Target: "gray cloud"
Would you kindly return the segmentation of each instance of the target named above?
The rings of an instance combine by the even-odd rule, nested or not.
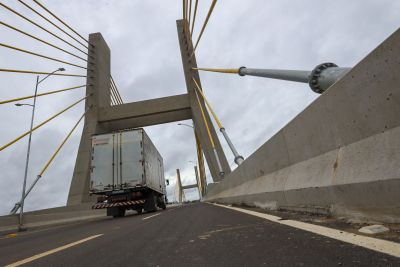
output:
[[[338,1],[294,0],[248,1],[232,0],[218,2],[196,54],[199,66],[210,67],[243,67],[309,69],[322,62],[331,61],[343,66],[353,66],[398,28],[400,2],[393,0]],[[181,16],[181,1],[135,1],[129,0],[41,1],[81,33],[101,32],[112,50],[112,73],[126,102],[184,93],[185,89],[175,23]],[[317,97],[306,85],[251,77],[241,78],[235,75],[201,73],[202,84],[206,94],[239,151],[247,157],[269,138],[299,113]],[[172,181],[168,191],[172,199],[175,184],[176,168],[182,169],[183,184],[194,183],[193,165],[187,162],[196,159],[194,138],[190,129],[172,123],[145,128],[165,159],[166,176]],[[79,129],[56,159],[32,193],[27,203],[28,210],[65,205],[79,141]],[[82,104],[34,133],[29,178],[31,182],[83,111]],[[23,140],[0,153],[0,214],[6,214],[20,196],[27,140]],[[16,107],[12,105],[0,105],[0,144],[4,144],[29,128],[30,111],[28,107]],[[1,68],[29,69],[43,71],[51,71],[58,68],[59,64],[9,50],[0,47]],[[1,42],[84,65],[86,63],[5,28],[1,26]],[[32,94],[34,89],[35,76],[31,75],[0,73],[0,100]],[[75,91],[39,99],[36,122],[40,122],[85,94],[81,88]],[[83,55],[5,10],[0,8],[0,17],[4,21],[78,54]],[[40,91],[54,90],[86,83],[84,79],[74,78],[51,77],[40,86]],[[3,2],[44,25],[49,25],[16,1]],[[194,35],[196,37],[209,7],[208,1],[200,1],[196,29]],[[233,163],[233,157],[225,143],[221,138],[229,162]],[[81,69],[65,66],[70,73],[85,73]],[[195,198],[197,193],[192,191],[187,193],[188,198]],[[26,2],[36,7],[31,0]]]

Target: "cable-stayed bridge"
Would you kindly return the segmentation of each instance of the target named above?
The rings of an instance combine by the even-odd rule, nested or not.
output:
[[[45,120],[31,125],[31,129],[0,145],[0,151],[4,151],[67,112],[80,106],[83,110],[37,175],[32,184],[24,184],[23,194],[11,211],[16,214],[0,219],[4,228],[11,227],[20,219],[20,223],[35,226],[79,220],[88,220],[83,224],[45,230],[52,234],[44,238],[34,231],[19,235],[13,233],[2,240],[4,264],[15,262],[14,266],[27,263],[48,264],[94,264],[113,265],[136,261],[140,265],[222,265],[255,265],[338,264],[359,262],[372,265],[396,264],[400,255],[399,243],[354,234],[350,239],[348,232],[286,219],[282,214],[267,215],[260,211],[207,204],[170,208],[171,212],[149,214],[144,217],[127,217],[125,221],[96,220],[103,217],[103,212],[89,210],[95,199],[89,194],[90,173],[91,139],[93,135],[192,119],[196,143],[198,172],[197,185],[203,201],[222,204],[266,207],[271,210],[296,211],[385,223],[399,223],[399,184],[398,159],[400,155],[398,138],[399,84],[398,76],[400,32],[396,31],[364,59],[353,67],[340,67],[333,63],[323,63],[310,70],[256,69],[238,66],[234,68],[210,68],[206,66],[197,66],[196,53],[216,5],[216,0],[212,1],[195,39],[192,32],[197,22],[198,0],[183,0],[182,17],[175,22],[187,92],[183,94],[127,103],[123,99],[111,74],[111,50],[101,33],[81,34],[41,2],[18,0],[20,5],[45,20],[46,24],[16,10],[12,4],[0,2],[0,7],[27,23],[59,40],[56,44],[1,20],[0,25],[24,38],[32,40],[58,53],[57,57],[33,50],[20,44],[0,43],[1,48],[21,53],[33,58],[56,62],[69,67],[67,72],[62,67],[50,72],[40,70],[0,68],[0,72],[45,77],[37,80],[37,86],[51,75],[83,79],[80,84],[0,101],[0,105],[11,105],[27,99],[35,99],[85,89],[85,96],[66,104]],[[319,96],[313,103],[249,157],[245,158],[238,151],[208,99],[200,78],[199,71],[207,71],[245,76],[255,76],[306,83]],[[64,147],[79,124],[84,124],[66,207],[27,213],[24,220],[18,216],[26,198],[37,183],[44,182],[46,171]],[[232,170],[225,153],[232,153],[237,167]],[[186,243],[201,251],[189,258]],[[95,252],[111,243],[114,247],[99,256]],[[132,239],[132,245],[138,253],[129,250],[124,238]],[[158,227],[166,231],[156,235],[147,231]],[[207,185],[205,161],[213,182]],[[62,54],[75,58],[71,62],[62,59]],[[226,142],[230,151],[224,151],[220,142]],[[37,242],[46,242],[50,247],[39,247]],[[164,244],[175,251],[160,249]],[[152,239],[156,245],[144,245]],[[283,247],[287,252],[279,254]],[[32,122],[35,108],[33,103]],[[226,252],[228,246],[232,251]]]

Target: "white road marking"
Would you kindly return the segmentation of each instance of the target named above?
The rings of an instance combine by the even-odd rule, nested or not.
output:
[[[88,241],[95,238],[102,236],[104,234],[97,234],[99,235],[94,235],[86,238],[69,244],[50,250],[33,256],[5,266],[6,267],[12,267],[19,266],[38,259],[49,255],[69,248],[80,244]]]
[[[162,213],[158,213],[144,218],[141,220],[146,220],[159,215]]]
[[[355,245],[397,257],[400,257],[400,243],[397,243],[380,239],[364,236],[339,230],[326,227],[303,222],[292,220],[283,220],[279,217],[262,213],[244,209],[240,208],[210,203],[217,206],[233,210],[251,215],[268,220],[273,222],[303,230],[334,239]]]

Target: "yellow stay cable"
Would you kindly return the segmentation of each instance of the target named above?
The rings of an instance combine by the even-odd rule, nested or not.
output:
[[[199,98],[196,90],[195,92],[197,101],[199,105],[202,116],[203,119],[205,124],[206,128],[211,144],[212,148],[215,149],[215,146],[214,141],[212,137],[211,132],[209,128],[209,126],[206,118],[205,115],[204,111]]]
[[[111,77],[111,82],[114,87],[115,88],[119,99],[121,103],[122,104],[123,104],[123,100],[121,96],[114,80],[112,76]]]
[[[196,86],[197,91],[200,93],[207,106],[210,110],[217,124],[220,129],[223,128],[223,127],[215,113],[210,104],[205,96],[196,80],[193,78],[192,78]]]
[[[33,130],[28,131],[10,142],[0,147],[0,151],[1,151],[17,142],[18,141],[30,133],[34,131],[50,121],[55,118],[61,114],[65,112],[79,103],[88,97],[90,96],[88,95],[74,103],[46,120],[41,123],[33,128],[31,129]]]
[[[85,67],[81,66],[68,62],[58,59],[50,57],[43,55],[30,51],[19,48],[9,45],[2,43],[0,43],[0,46],[4,47],[18,51],[36,56],[54,61],[62,63],[76,67],[84,69],[88,69]]]
[[[195,23],[196,16],[197,12],[198,0],[196,0],[194,10],[194,12],[192,24],[190,35],[192,36]]]
[[[21,14],[4,4],[0,2],[0,6],[4,7],[5,8],[11,12],[22,18],[39,28],[53,36],[58,39],[74,48],[83,53],[87,55],[88,55],[87,53],[74,45],[67,41],[50,31],[38,24]]]
[[[39,176],[42,176],[43,174],[49,166],[61,149],[67,141],[79,124],[86,114],[88,112],[89,108],[88,108],[76,123],[65,138],[52,156],[46,164],[40,173]]]
[[[222,177],[224,176],[224,172],[222,168],[220,160],[216,149],[214,141],[212,137],[208,122],[207,121],[206,117],[197,92],[195,89],[195,93],[197,101],[199,105],[204,122],[206,127],[207,131],[212,147],[215,157],[219,171],[219,175]]]
[[[183,7],[182,5],[183,11],[183,18],[185,21],[186,17],[186,0],[182,0]]]
[[[208,13],[205,21],[203,25],[198,38],[195,46],[194,47],[191,57],[192,57],[198,45],[200,40],[207,25],[209,19],[217,2],[217,0],[213,0],[213,2],[212,2]]]
[[[111,101],[111,105],[116,105],[119,104],[115,101],[115,97],[112,92],[112,90],[110,94]]]
[[[4,69],[0,69],[0,72],[6,72],[17,73],[34,74],[42,74],[47,75],[49,74],[57,76],[62,76],[79,77],[86,77],[85,75],[67,74],[57,73],[39,72],[27,70],[22,70]]]
[[[89,48],[84,44],[71,35],[60,27],[54,23],[46,17],[32,7],[27,4],[21,0],[18,0],[19,2],[35,13],[41,17],[49,23],[55,27],[59,30],[61,31],[72,39],[79,43],[80,44],[87,49]]]
[[[81,88],[86,87],[86,85],[80,85],[82,86],[77,86],[63,89],[52,91],[47,92],[38,94],[35,96],[38,97],[53,94],[57,93],[71,90]],[[29,99],[35,97],[34,95],[30,95],[32,96],[27,96],[13,99],[2,101],[0,101],[0,105],[3,104],[14,102],[22,100]],[[88,86],[90,86],[89,84]]]
[[[43,5],[36,0],[33,0],[34,2],[50,14],[55,18],[69,29],[76,34],[86,42],[89,43],[88,41],[72,28],[59,18]]]
[[[119,97],[118,98],[118,93],[112,83],[110,85],[110,92],[114,97],[115,99],[117,104],[122,104]]]
[[[88,61],[86,59],[76,55],[57,46],[41,39],[30,34],[19,29],[8,24],[4,22],[0,21],[0,24],[11,29],[16,31],[29,37],[36,40],[41,42],[45,44],[63,52],[80,59],[84,61]]]
[[[188,11],[189,9],[188,14],[188,24],[190,27],[191,16],[192,0],[189,0],[189,7]]]
[[[239,74],[239,70],[241,69],[227,69],[211,68],[192,68],[192,70],[204,71],[213,72],[223,73],[234,74]]]
[[[111,84],[110,89],[110,95],[114,98],[114,102],[117,104],[122,104],[119,98],[118,99],[118,94],[116,93],[115,89],[111,83],[110,86]]]

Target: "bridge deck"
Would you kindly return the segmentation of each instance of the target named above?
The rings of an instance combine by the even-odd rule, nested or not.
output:
[[[27,263],[34,266],[203,266],[340,266],[399,266],[400,259],[384,254],[270,221],[250,215],[208,204],[193,204],[148,214],[133,215],[118,219],[106,219],[22,233],[14,238],[0,238],[0,265],[13,263],[89,237],[94,238],[59,251]]]

